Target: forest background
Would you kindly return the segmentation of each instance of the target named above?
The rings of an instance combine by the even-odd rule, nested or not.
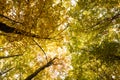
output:
[[[58,80],[120,80],[120,0],[0,0],[0,80]]]

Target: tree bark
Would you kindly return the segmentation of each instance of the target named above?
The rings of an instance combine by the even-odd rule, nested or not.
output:
[[[0,22],[0,30],[3,32],[7,33],[11,33],[23,35],[29,37],[34,37],[39,38],[39,36],[35,34],[28,32],[27,32],[23,30],[22,30],[12,27],[9,26],[4,23]]]

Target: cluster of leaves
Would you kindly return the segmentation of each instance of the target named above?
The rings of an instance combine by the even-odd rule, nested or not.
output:
[[[54,80],[52,79],[59,80],[63,79],[70,80],[105,80],[120,79],[119,75],[120,71],[119,67],[120,67],[120,0],[109,0],[111,1],[103,0],[95,0],[97,1],[89,0],[69,0],[71,1],[65,0],[2,0],[0,3],[0,61],[0,79],[18,79],[22,80],[24,79],[29,80],[33,78],[36,80],[38,79],[43,80]],[[71,56],[72,57],[71,66],[70,64]],[[68,47],[69,51],[66,51]],[[73,69],[70,72],[69,69]]]
[[[86,1],[82,0],[78,0],[77,4],[74,9],[71,10],[70,13],[69,13],[74,20],[72,21],[74,21],[71,25],[69,29],[70,35],[70,43],[67,45],[70,47],[68,47],[70,51],[72,56],[73,56],[72,59],[73,71],[72,69],[69,73],[69,76],[65,79],[68,80],[74,79],[77,80],[111,80],[115,79],[116,80],[120,79],[119,75],[120,73],[120,68],[119,70],[120,64],[120,2],[117,0],[113,0],[107,1],[103,0],[91,1],[93,0]]]
[[[0,79],[7,79],[11,80],[17,79],[19,80],[24,79],[29,80],[33,78],[36,79],[49,79],[51,80],[53,75],[53,78],[60,78],[60,79],[69,71],[64,71],[68,69],[68,65],[70,61],[65,58],[67,51],[63,51],[66,50],[66,46],[62,46],[66,43],[62,40],[67,38],[62,38],[68,33],[60,34],[65,30],[67,25],[64,24],[68,22],[68,17],[66,9],[66,8],[62,3],[64,2],[60,1],[56,2],[55,0],[3,0],[1,1],[0,2],[0,52]],[[58,75],[55,76],[55,75],[57,71]],[[57,59],[53,57],[55,57],[56,55]],[[51,67],[47,69],[46,70],[47,67]],[[52,72],[54,74],[51,74],[51,70]],[[59,76],[61,76],[62,77],[57,77]]]

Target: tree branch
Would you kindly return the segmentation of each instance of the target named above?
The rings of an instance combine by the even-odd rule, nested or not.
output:
[[[120,12],[117,13],[117,14],[109,18],[106,18],[98,22],[86,30],[88,30],[92,28],[97,28],[95,27],[99,25],[102,24],[107,21],[111,22],[115,19],[120,18]]]
[[[8,72],[14,68],[9,68],[11,69],[8,69],[2,72],[0,72],[0,75],[2,75]]]
[[[19,29],[9,26],[4,23],[0,22],[0,31],[7,33],[12,33],[22,35],[24,36],[37,38],[42,39],[48,39],[49,40],[53,38],[41,38],[39,35],[28,32],[23,30]],[[5,36],[4,33],[3,35]]]
[[[5,18],[13,22],[23,24],[23,23],[15,21],[16,20],[13,20],[6,16],[2,14],[0,14],[0,16]]]
[[[47,56],[45,52],[41,46],[33,39],[33,40],[37,46],[41,49],[45,56],[48,63],[48,61]]]
[[[0,56],[0,59],[9,58],[18,56],[22,56],[24,54],[16,54],[18,55],[14,55],[6,56]]]
[[[69,27],[69,22],[66,27],[61,31],[52,38],[55,38],[63,32]]]
[[[33,78],[40,72],[46,68],[52,65],[54,60],[56,59],[56,57],[51,60],[45,65],[39,68],[33,73],[26,78],[25,80],[31,80]]]

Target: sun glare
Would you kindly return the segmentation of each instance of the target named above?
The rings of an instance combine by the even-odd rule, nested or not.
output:
[[[71,2],[72,6],[76,6],[76,2],[79,0],[71,0]]]

